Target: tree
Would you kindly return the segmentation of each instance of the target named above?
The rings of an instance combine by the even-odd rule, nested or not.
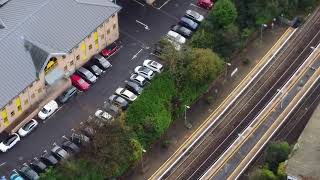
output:
[[[266,163],[268,163],[270,170],[271,170],[276,173],[279,163],[285,161],[288,157],[289,154],[291,150],[290,145],[286,142],[271,142],[268,146],[265,153],[265,157]]]
[[[185,59],[189,62],[187,69],[188,73],[188,77],[187,78],[194,82],[196,84],[202,83],[205,82],[209,82],[219,75],[219,74],[223,69],[223,62],[219,56],[211,51],[210,49],[203,49],[195,48],[190,51]]]
[[[237,17],[237,10],[234,4],[231,0],[221,0],[217,1],[212,11],[210,11],[208,18],[208,20],[212,23],[215,28],[216,29],[220,29],[218,28],[224,27],[230,24],[234,23]]]
[[[277,171],[277,175],[279,180],[286,180],[287,178],[286,170],[285,165],[285,163],[283,162],[281,162],[278,167]]]
[[[193,35],[191,41],[191,45],[196,48],[208,48],[212,49],[213,48],[214,38],[214,34],[212,32],[208,32],[205,28],[201,28]]]
[[[261,169],[256,169],[251,175],[250,173],[249,180],[277,180],[277,178],[273,172],[265,168]]]

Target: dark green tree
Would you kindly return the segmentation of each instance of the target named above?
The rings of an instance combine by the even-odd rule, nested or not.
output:
[[[271,142],[268,146],[265,153],[265,160],[271,170],[275,173],[277,172],[277,169],[279,164],[287,159],[289,154],[290,154],[291,149],[289,144],[286,142]]]

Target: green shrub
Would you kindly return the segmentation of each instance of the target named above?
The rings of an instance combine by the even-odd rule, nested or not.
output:
[[[174,81],[170,73],[166,71],[156,77],[152,82],[137,99],[135,102],[130,105],[126,113],[126,121],[127,125],[131,127],[135,131],[140,142],[146,147],[147,147],[164,133],[171,123],[172,121],[172,111],[171,102],[172,98],[176,95]]]

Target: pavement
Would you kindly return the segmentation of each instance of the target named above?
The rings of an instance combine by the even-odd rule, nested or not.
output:
[[[124,85],[123,81],[129,78],[135,66],[142,64],[143,60],[147,58],[156,59],[158,58],[150,54],[154,45],[169,29],[171,25],[175,24],[184,13],[186,9],[193,9],[203,14],[208,13],[195,5],[197,0],[161,0],[156,3],[154,8],[142,2],[137,0],[128,1],[124,0],[118,0],[116,3],[124,7],[119,14],[120,40],[123,46],[119,52],[111,58],[112,69],[108,72],[93,85],[88,92],[81,93],[60,108],[55,114],[45,121],[40,121],[40,126],[31,134],[20,141],[16,146],[6,153],[0,153],[0,175],[9,175],[12,170],[20,167],[23,163],[28,162],[35,157],[39,157],[44,150],[50,150],[53,143],[60,144],[63,140],[62,136],[70,137],[71,133],[71,129],[76,128],[91,115],[95,112],[98,107],[102,107],[105,100],[114,92],[116,88]]]

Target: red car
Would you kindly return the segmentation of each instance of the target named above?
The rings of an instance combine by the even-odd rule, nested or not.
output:
[[[73,74],[71,77],[71,81],[73,86],[77,87],[79,90],[84,91],[88,90],[90,86],[90,84],[89,84],[79,76],[77,74]]]
[[[211,9],[212,8],[214,4],[213,0],[198,0],[197,5],[203,8],[207,9]]]
[[[112,44],[108,46],[104,49],[101,51],[101,54],[106,58],[110,57],[111,56],[117,52],[119,52],[117,51],[121,48],[115,43],[112,43]]]

